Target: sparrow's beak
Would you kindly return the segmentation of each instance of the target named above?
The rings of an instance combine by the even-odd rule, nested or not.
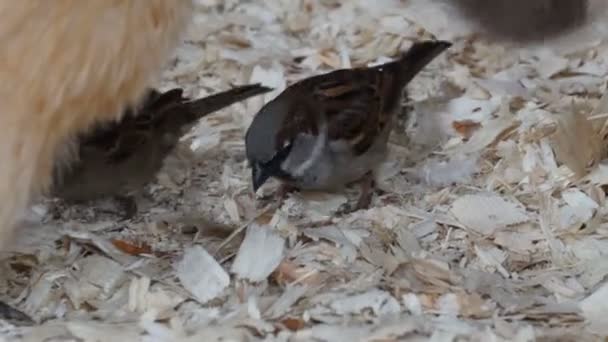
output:
[[[252,175],[253,189],[256,193],[258,189],[270,178],[270,174],[263,169],[260,165],[256,163],[252,167]]]

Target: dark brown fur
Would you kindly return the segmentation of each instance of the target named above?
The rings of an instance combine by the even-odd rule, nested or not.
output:
[[[579,27],[586,23],[590,17],[588,0],[448,0],[466,19],[478,24],[481,31],[492,38],[525,43],[554,38]]]

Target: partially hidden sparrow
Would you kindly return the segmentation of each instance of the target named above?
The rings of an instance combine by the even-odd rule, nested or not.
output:
[[[589,0],[454,0],[449,0],[449,5],[453,6],[465,19],[476,24],[480,31],[494,40],[504,40],[523,43],[537,42],[558,37],[579,28],[593,20]]]
[[[161,168],[166,157],[177,144],[180,138],[202,117],[240,101],[273,90],[258,84],[241,86],[213,95],[199,99],[193,100],[184,97],[182,89],[177,88],[161,93],[154,89],[150,89],[138,108],[131,108],[122,116],[122,120],[97,127],[94,131],[79,136],[75,141],[76,155],[75,162],[67,167],[56,166],[54,172],[54,183],[50,195],[69,202],[78,202],[89,201],[111,196],[121,200],[126,205],[127,217],[132,216],[136,207],[129,196],[137,192],[154,179]]]
[[[362,182],[362,191],[355,209],[365,208],[370,205],[373,185],[373,172],[387,157],[387,144],[393,117],[400,107],[405,86],[427,65],[452,44],[445,41],[424,41],[416,43],[396,60],[379,66],[337,70],[329,73],[304,79],[290,86],[261,109],[254,118],[246,134],[246,155],[252,170],[253,190],[257,191],[271,176],[283,182],[283,188],[294,188],[306,190],[334,191],[356,182]]]

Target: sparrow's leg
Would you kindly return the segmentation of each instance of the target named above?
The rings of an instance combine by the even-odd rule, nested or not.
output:
[[[367,209],[371,204],[373,198],[375,186],[375,182],[374,177],[372,172],[368,172],[360,181],[361,189],[361,193],[358,200],[356,205],[355,210]]]
[[[361,192],[357,201],[356,205],[349,204],[345,204],[342,208],[338,210],[338,215],[343,215],[347,214],[363,209],[367,209],[370,205],[373,198],[375,187],[375,183],[373,174],[374,173],[370,172],[366,174],[360,179],[355,182],[351,184],[359,184],[361,188]]]
[[[259,201],[258,204],[260,207],[265,207],[270,201],[278,206],[276,207],[281,207],[287,198],[289,193],[298,190],[297,188],[287,184],[281,183],[275,193],[263,197],[263,201]]]
[[[54,220],[59,220],[62,216],[62,209],[60,203],[54,201],[49,204],[48,216]]]
[[[137,214],[138,210],[137,204],[134,198],[130,196],[119,196],[115,197],[115,201],[116,200],[123,211],[124,215],[123,218],[128,220],[135,216]]]
[[[19,310],[15,309],[4,302],[0,300],[0,320],[3,320],[15,325],[19,326],[28,325],[32,325],[36,323],[27,315]]]

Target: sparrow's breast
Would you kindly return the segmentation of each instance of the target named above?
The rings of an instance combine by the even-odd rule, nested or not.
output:
[[[391,127],[387,127],[377,138],[367,151],[359,155],[354,155],[351,150],[339,145],[338,143],[330,144],[329,152],[331,153],[332,167],[334,171],[332,173],[333,182],[337,183],[341,182],[345,185],[361,179],[368,172],[373,171],[383,163],[387,155],[387,139]]]

